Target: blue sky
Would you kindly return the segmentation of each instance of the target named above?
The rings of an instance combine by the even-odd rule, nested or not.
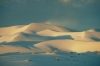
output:
[[[20,25],[32,23],[32,22],[41,23],[48,22],[52,24],[68,28],[79,30],[85,30],[93,28],[100,28],[100,0],[0,0],[0,27],[16,25]]]

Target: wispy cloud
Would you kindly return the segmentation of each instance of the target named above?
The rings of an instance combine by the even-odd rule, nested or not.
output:
[[[8,3],[6,4],[13,2],[20,2],[18,3],[22,2],[25,2],[27,0],[0,0],[0,4]]]
[[[7,3],[15,2],[20,3],[26,3],[27,1],[31,1],[42,2],[43,1],[44,3],[44,0],[0,0],[0,4]]]
[[[43,2],[53,2],[53,1],[62,3],[66,4],[72,2],[70,3],[76,2],[80,2],[89,3],[100,2],[100,0],[0,0],[1,5],[3,3],[18,2],[21,3],[27,3],[25,2],[30,1]]]
[[[100,0],[80,0],[83,2],[88,4],[91,3],[99,2],[100,4]]]
[[[75,28],[78,24],[79,21],[74,19],[73,20],[71,19],[65,19],[61,20],[60,19],[56,20],[49,20],[45,23],[48,23],[54,25],[65,27],[67,26],[69,28]]]
[[[67,3],[71,1],[72,0],[58,0],[63,3]]]

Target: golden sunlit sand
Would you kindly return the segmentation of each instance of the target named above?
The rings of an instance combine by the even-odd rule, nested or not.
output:
[[[71,32],[70,30],[68,31],[67,29],[53,25],[42,23],[32,23],[28,25],[19,26],[15,26],[7,27],[0,28],[0,32],[1,32],[0,34],[1,38],[0,36],[0,41],[2,45],[0,45],[0,54],[4,53],[15,52],[30,52],[34,51],[37,52],[46,52],[48,54],[53,54],[56,52],[47,52],[45,51],[49,50],[47,51],[51,51],[52,49],[51,47],[57,48],[57,50],[64,51],[70,51],[79,53],[84,52],[90,51],[92,52],[96,51],[100,51],[100,41],[98,41],[94,40],[97,39],[99,40],[100,38],[100,32],[96,31],[92,29],[86,31],[78,32]],[[21,41],[41,41],[41,42],[33,44],[33,47],[29,48],[18,46],[3,45],[4,41],[6,44],[6,42],[10,43],[8,42],[19,42]],[[70,39],[62,39],[48,40],[41,38],[41,36],[44,37],[51,37],[55,38],[56,37],[63,36],[67,37],[68,36],[72,36],[70,37],[74,39],[72,39],[68,38]],[[35,33],[37,36],[34,37]],[[95,38],[95,39],[91,39],[94,38]],[[31,53],[33,54],[35,53]]]

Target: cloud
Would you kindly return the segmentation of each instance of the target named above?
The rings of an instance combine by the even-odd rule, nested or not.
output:
[[[71,20],[73,19],[59,19],[57,20],[51,20],[45,21],[48,23],[54,25],[65,27],[70,28],[75,28],[78,24],[79,21],[75,19]]]
[[[80,0],[83,2],[94,2],[96,0]]]
[[[59,0],[60,2],[67,3],[71,1],[72,0]]]
[[[79,1],[75,0],[54,0],[55,1],[58,1],[64,3],[74,2],[76,2],[74,1],[79,2],[91,3],[96,2],[100,2],[100,0],[77,0]],[[32,1],[43,2],[47,2],[47,0],[0,0],[0,4],[1,3],[7,2],[5,3],[10,2],[23,2]],[[52,2],[54,1],[53,0],[48,0],[49,3],[51,1]]]
[[[83,4],[81,3],[88,4],[98,2],[100,2],[100,0],[57,0],[63,3],[67,3],[71,2],[73,4],[77,4],[78,3]]]
[[[23,2],[27,0],[0,0],[0,4],[8,3],[6,4],[8,4],[12,2]]]
[[[91,3],[100,2],[100,0],[80,0],[83,2],[88,4]]]
[[[100,2],[100,0],[72,0],[71,3],[72,6],[75,7],[83,7],[88,5],[91,4],[98,2]]]
[[[88,3],[100,2],[100,0],[0,0],[0,4],[7,3],[15,2],[20,3],[27,3],[29,1],[36,2],[40,2],[45,3],[47,2],[51,3],[49,2],[53,3],[56,2],[54,3],[59,3],[57,2],[65,4],[71,3],[73,5],[74,4],[81,3],[79,4],[85,3],[90,4]]]
[[[53,0],[55,1],[51,0],[0,0],[1,5],[3,3],[7,3],[16,2],[21,3],[25,3],[29,1],[36,2],[44,2],[42,3],[51,2],[56,2],[67,3],[71,1],[72,0]]]
[[[43,1],[44,3],[44,0],[0,0],[0,4],[7,3],[8,3],[8,4],[12,2],[23,3],[28,3],[26,2],[30,1],[34,2],[32,1],[41,2]]]

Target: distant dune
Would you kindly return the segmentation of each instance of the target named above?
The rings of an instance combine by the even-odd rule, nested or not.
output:
[[[27,52],[31,51],[40,52],[52,51],[54,47],[55,48],[58,50],[65,51],[81,52],[85,52],[89,51],[93,52],[96,51],[100,51],[100,33],[99,29],[92,29],[80,32],[75,31],[73,32],[72,30],[64,28],[54,25],[42,23],[32,23],[28,25],[21,25],[8,27],[4,27],[0,28],[0,53],[17,52],[22,51],[21,47],[22,48],[25,48],[22,50]],[[33,41],[33,42],[39,41],[39,43],[33,44],[31,47],[29,44],[29,47],[27,42],[27,45],[29,48],[26,48],[19,44],[18,46],[13,46],[9,44],[8,44],[7,43],[12,42],[22,42],[20,41],[25,41],[26,43],[26,41],[30,42]],[[9,47],[13,49],[8,49]],[[30,47],[33,49],[29,49]],[[26,49],[28,50],[30,51],[26,51]],[[7,44],[8,45],[5,45],[5,43]],[[20,45],[20,50],[19,48]]]
[[[32,32],[36,32],[48,29],[61,32],[67,32],[71,31],[64,28],[53,25],[46,24],[42,23],[32,23],[28,25],[21,25],[8,27],[4,27],[0,28],[0,36],[5,35],[7,35],[21,32],[31,33]]]
[[[89,32],[100,32],[100,29],[89,29],[91,30],[86,30]]]

